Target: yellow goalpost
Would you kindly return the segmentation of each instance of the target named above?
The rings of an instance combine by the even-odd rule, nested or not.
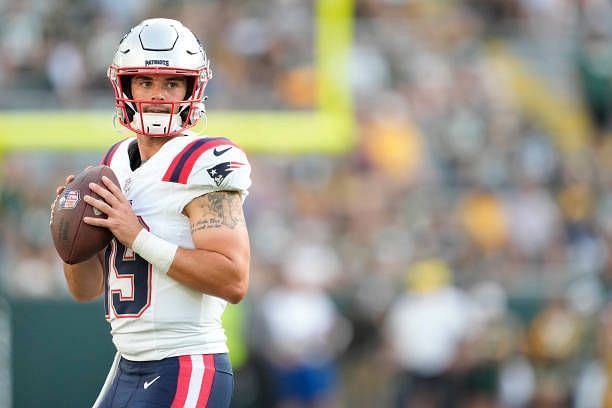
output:
[[[355,138],[349,72],[353,27],[353,0],[315,0],[315,58],[316,106],[313,111],[211,111],[206,134],[228,136],[249,152],[298,154],[296,153],[319,152],[334,154],[345,152],[352,146]],[[113,142],[126,136],[114,129],[112,123],[112,107],[109,100],[109,109],[104,111],[0,111],[0,152],[37,149],[50,150],[95,150],[107,148]]]

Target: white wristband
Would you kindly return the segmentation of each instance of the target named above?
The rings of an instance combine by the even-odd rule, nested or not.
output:
[[[139,255],[157,268],[163,273],[167,273],[171,265],[177,250],[178,246],[160,238],[143,228],[139,233],[132,244],[132,249]]]

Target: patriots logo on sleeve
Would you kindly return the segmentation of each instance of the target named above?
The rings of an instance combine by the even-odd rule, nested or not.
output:
[[[214,181],[217,186],[220,186],[224,179],[234,170],[244,166],[244,163],[233,161],[229,162],[223,162],[218,164],[213,167],[207,169],[207,171],[210,176]]]

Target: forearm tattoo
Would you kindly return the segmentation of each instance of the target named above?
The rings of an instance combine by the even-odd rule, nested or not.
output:
[[[233,229],[242,224],[246,224],[242,210],[242,201],[239,192],[231,192],[223,191],[221,192],[212,192],[198,198],[197,204],[203,211],[201,218],[196,222],[191,224],[191,232],[193,233],[197,231],[212,228],[219,228],[223,226]]]

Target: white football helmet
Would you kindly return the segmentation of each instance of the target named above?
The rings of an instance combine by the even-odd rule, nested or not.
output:
[[[108,69],[108,75],[114,90],[116,102],[116,117],[121,124],[136,133],[155,137],[174,136],[195,125],[205,113],[204,92],[207,83],[211,76],[210,63],[201,44],[195,35],[179,21],[165,18],[155,18],[142,21],[123,37],[114,56],[113,62]],[[158,100],[134,100],[131,91],[131,79],[137,75],[162,75],[185,76],[187,80],[187,94],[183,101]],[[142,104],[158,104],[169,105],[171,113],[143,113]]]

